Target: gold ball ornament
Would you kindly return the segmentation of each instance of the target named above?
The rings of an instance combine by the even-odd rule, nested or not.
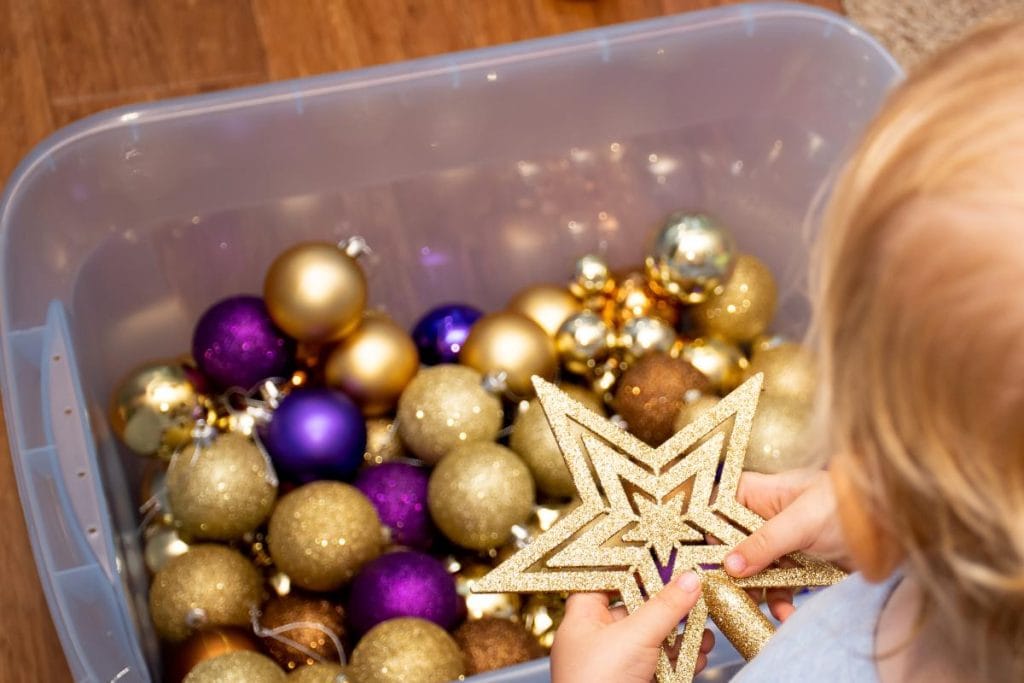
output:
[[[364,454],[364,462],[369,465],[376,465],[408,457],[398,433],[398,429],[393,420],[385,418],[368,419],[366,423],[367,437],[367,445]]]
[[[583,311],[569,317],[563,324],[555,335],[555,345],[559,359],[564,367],[571,372],[578,374],[586,374],[596,368],[609,354],[612,341],[612,336],[609,328],[600,315],[590,311]]]
[[[638,316],[630,319],[623,325],[616,342],[616,347],[620,350],[625,361],[632,362],[651,353],[669,353],[677,341],[677,335],[674,329],[667,323],[657,318],[642,316]]]
[[[737,259],[732,273],[728,280],[716,286],[706,300],[692,309],[693,320],[704,333],[738,343],[743,343],[753,340],[763,333],[771,322],[777,309],[777,286],[771,270],[760,260],[750,255],[741,255]]]
[[[567,319],[582,310],[581,301],[565,288],[554,285],[536,285],[522,290],[508,303],[507,310],[521,314],[530,319],[542,328],[549,336],[554,337]]]
[[[265,457],[253,441],[242,434],[230,432],[218,435],[209,445],[197,444],[178,453],[172,460],[166,477],[169,500],[174,517],[183,534],[192,538],[211,540],[231,540],[255,529],[267,519],[276,499],[277,487]]]
[[[724,228],[707,215],[679,212],[669,215],[656,235],[650,254],[645,260],[646,271],[653,285],[687,303],[698,303],[704,300],[715,287],[729,278],[735,262],[735,249],[732,237]]]
[[[410,383],[399,399],[397,415],[398,431],[405,446],[424,462],[434,464],[457,445],[473,441],[494,441],[502,427],[503,413],[500,399],[483,389],[483,375],[465,366],[444,364],[422,369]]]
[[[521,596],[517,593],[472,593],[473,586],[492,570],[492,566],[472,561],[461,561],[452,559],[448,564],[449,571],[454,574],[457,594],[466,602],[466,618],[472,620],[488,617],[509,618],[517,618],[521,605]]]
[[[324,369],[326,383],[345,392],[368,417],[378,417],[394,410],[400,395],[419,369],[419,358],[417,348],[407,332],[382,313],[366,315],[361,324],[352,332],[328,355]]]
[[[617,386],[613,403],[614,410],[626,421],[629,431],[645,442],[657,446],[674,434],[675,419],[684,404],[687,392],[704,392],[710,390],[708,380],[695,368],[687,362],[664,353],[652,353],[643,357],[625,372]]]
[[[790,399],[808,404],[812,403],[816,390],[817,383],[816,368],[814,360],[809,351],[799,344],[788,342],[782,342],[770,347],[755,350],[746,374],[750,376],[759,372],[764,373],[764,390],[766,394],[780,398]]]
[[[558,366],[555,345],[552,339],[537,323],[518,313],[505,311],[486,315],[478,320],[472,327],[459,356],[460,363],[476,370],[484,375],[501,372],[506,373],[507,388],[513,394],[519,396],[532,396],[534,392],[531,379],[535,375],[549,380],[554,378]]]
[[[677,300],[657,294],[650,285],[647,276],[640,272],[630,272],[616,279],[616,288],[604,308],[604,316],[606,321],[614,325],[619,325],[635,317],[651,317],[660,319],[672,327],[678,325],[680,318],[680,306]]]
[[[380,623],[369,631],[355,647],[347,673],[353,683],[445,683],[461,678],[465,673],[464,658],[457,644],[442,628],[426,620],[415,618],[397,618]]]
[[[200,663],[228,653],[242,651],[258,652],[258,644],[252,635],[243,629],[231,627],[215,627],[204,629],[196,632],[183,642],[172,649],[165,660],[167,679],[172,683],[179,683]]]
[[[335,590],[350,580],[364,564],[380,554],[383,544],[383,532],[375,508],[355,487],[340,482],[316,481],[297,488],[280,499],[269,521],[267,542],[270,555],[279,569],[290,577],[292,584],[317,592]]]
[[[321,661],[335,662],[344,661],[345,652],[339,649],[345,635],[343,607],[325,599],[292,595],[272,598],[263,606],[259,620],[259,633],[267,654],[288,671],[306,667]],[[301,645],[301,650],[282,639]]]
[[[283,331],[302,342],[327,342],[340,339],[356,328],[363,314],[367,296],[367,287],[364,273],[356,260],[338,245],[324,242],[309,242],[296,245],[279,255],[268,269],[264,283],[264,297],[270,316]]]
[[[181,364],[172,362],[147,364],[132,371],[121,381],[114,393],[110,409],[110,423],[115,434],[131,450],[141,455],[169,458],[176,449],[189,443],[196,413],[200,405],[200,397]]]
[[[466,622],[454,632],[454,639],[465,655],[467,675],[474,675],[518,664],[542,657],[544,653],[540,645],[522,625],[513,621],[491,617],[487,617],[479,620]]]
[[[696,395],[689,394],[684,396],[684,402],[674,422],[673,428],[674,432],[680,431],[716,405],[720,400],[717,396],[700,393]],[[711,435],[726,431],[726,425],[724,424],[716,428]]]
[[[700,338],[683,344],[679,356],[695,367],[708,378],[714,390],[722,394],[727,393],[738,386],[743,378],[749,362],[740,349],[731,343],[714,338]]]
[[[527,630],[545,650],[550,650],[554,642],[555,634],[565,615],[566,596],[558,594],[534,594],[528,598],[522,612],[523,623]]]
[[[529,469],[513,451],[497,444],[485,442],[463,444],[452,450],[432,472],[428,487],[428,504],[432,518],[445,536],[458,545],[475,550],[487,550],[504,544],[510,538],[512,525],[524,522],[529,517],[535,498],[535,487]]]
[[[179,642],[187,638],[197,627],[232,625],[246,627],[250,622],[249,611],[262,601],[263,593],[262,577],[255,567],[239,553],[226,547],[212,544],[193,545],[188,552],[169,561],[154,577],[150,587],[149,604],[151,617],[158,635],[166,641]]]
[[[228,653],[202,662],[192,670],[184,680],[184,683],[286,683],[287,678],[284,672],[272,660],[258,653],[246,651],[237,651]]]
[[[348,683],[349,679],[346,674],[346,668],[339,664],[331,663],[318,663],[311,666],[304,666],[297,669],[288,675],[287,679],[288,683]]]
[[[752,424],[744,467],[748,470],[770,474],[803,467],[810,465],[816,456],[809,447],[808,430],[811,414],[809,405],[799,401],[762,394]]]
[[[181,538],[176,528],[162,524],[157,524],[149,527],[144,534],[143,558],[149,571],[154,574],[164,568],[170,560],[185,554],[189,549],[189,544]]]
[[[518,454],[527,465],[540,491],[552,497],[569,497],[575,495],[576,489],[567,465],[539,401],[535,397],[522,408],[513,423],[509,440],[509,447]],[[603,402],[591,391],[572,385],[560,385],[561,389],[571,397],[598,414],[604,416]]]
[[[597,297],[601,297],[613,293],[615,282],[608,264],[601,256],[589,254],[578,259],[575,265],[574,273],[569,285],[569,289],[572,294],[584,301]]]

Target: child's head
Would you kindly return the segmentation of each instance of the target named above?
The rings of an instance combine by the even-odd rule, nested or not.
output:
[[[870,578],[882,578],[902,562],[924,588],[929,609],[940,620],[946,620],[952,645],[976,649],[971,663],[1024,670],[1024,126],[1024,23],[984,31],[923,67],[894,94],[839,181],[827,214],[818,259],[815,332],[835,459],[833,463],[844,527],[856,558]]]

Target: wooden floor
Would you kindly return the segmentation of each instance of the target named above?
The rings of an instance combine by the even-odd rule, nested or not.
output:
[[[123,104],[222,89],[490,45],[725,4],[721,0],[0,0],[0,185],[34,144],[57,128],[96,111]],[[38,582],[13,477],[5,430],[0,420],[0,575],[3,580],[0,603],[0,681],[55,682],[70,679]],[[817,0],[808,3],[839,11],[841,0]]]

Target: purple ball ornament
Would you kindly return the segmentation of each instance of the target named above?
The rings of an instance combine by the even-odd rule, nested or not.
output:
[[[326,388],[297,388],[286,395],[273,412],[268,424],[260,429],[260,437],[281,476],[303,483],[321,479],[349,479],[362,462],[367,440],[365,421],[358,407],[342,392]]]
[[[457,621],[457,594],[454,580],[439,560],[417,551],[399,551],[383,555],[366,564],[351,584],[348,613],[351,625],[360,633],[364,633],[383,621],[401,617],[417,617],[431,621],[446,629],[453,627]]]
[[[482,316],[483,312],[471,306],[463,304],[444,304],[436,307],[427,312],[414,326],[412,336],[420,355],[421,362],[426,365],[434,365],[444,363],[457,363],[459,354],[473,324]]]
[[[265,379],[276,377],[287,378],[292,372],[296,347],[295,343],[274,325],[261,298],[243,295],[226,298],[213,305],[200,318],[193,333],[192,354],[198,367],[204,375],[221,388],[237,387],[248,392]]]
[[[369,499],[376,509],[383,525],[390,530],[391,540],[394,544],[424,550],[429,548],[433,539],[434,529],[427,505],[427,496],[429,473],[425,468],[404,462],[387,462],[361,470],[354,485]]]

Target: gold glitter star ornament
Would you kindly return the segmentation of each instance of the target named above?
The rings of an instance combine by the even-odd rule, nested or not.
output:
[[[548,382],[534,376],[537,395],[568,466],[582,503],[524,548],[493,570],[473,587],[473,592],[502,592],[619,591],[631,614],[665,585],[659,568],[671,566],[672,578],[692,569],[703,575],[704,592],[687,619],[676,664],[671,663],[666,648],[675,641],[675,633],[668,638],[658,661],[659,683],[681,683],[692,680],[706,619],[710,616],[745,656],[753,656],[766,638],[764,616],[740,588],[795,587],[832,585],[845,575],[834,566],[799,553],[787,556],[793,567],[771,567],[751,577],[740,580],[729,578],[721,565],[730,550],[765,522],[760,516],[738,502],[736,494],[763,379],[758,373],[655,449],[591,411]],[[720,460],[722,468],[716,491],[715,476]]]

